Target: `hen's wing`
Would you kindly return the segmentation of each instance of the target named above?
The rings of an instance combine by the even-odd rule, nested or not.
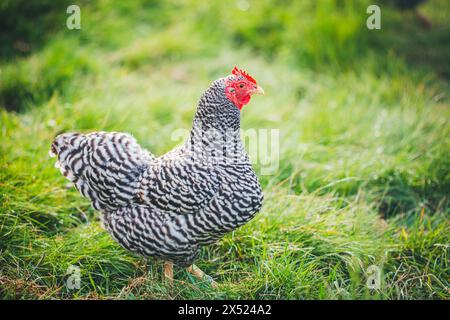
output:
[[[57,155],[58,159],[56,165],[67,178],[72,181],[80,192],[91,201],[95,209],[99,210],[106,209],[114,209],[134,202],[138,193],[138,182],[143,173],[156,158],[148,152],[141,148],[134,138],[129,134],[113,132],[97,132],[89,134],[65,133],[56,137],[51,146],[51,154]]]
[[[188,155],[179,150],[175,150],[155,160],[145,171],[138,186],[139,192],[138,197],[140,203],[146,204],[153,208],[164,212],[181,213],[196,213],[208,204],[214,196],[219,188],[220,184],[220,180],[218,175],[214,166],[197,161]]]

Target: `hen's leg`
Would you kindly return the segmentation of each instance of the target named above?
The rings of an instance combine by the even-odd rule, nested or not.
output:
[[[213,288],[217,288],[217,284],[213,279],[212,277],[206,274],[200,269],[195,265],[194,264],[189,267],[186,270],[197,278],[201,280],[209,282]]]
[[[164,273],[163,280],[164,280],[168,281],[171,286],[173,283],[173,263],[168,261],[165,261],[164,264],[164,270],[163,275]]]

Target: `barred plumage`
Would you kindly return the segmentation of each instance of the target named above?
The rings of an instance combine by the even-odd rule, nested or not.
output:
[[[125,248],[145,256],[152,256],[171,261],[183,266],[191,265],[195,259],[199,246],[212,243],[230,231],[246,223],[259,211],[263,198],[262,190],[240,139],[240,111],[225,95],[226,80],[240,79],[240,75],[231,75],[213,83],[200,99],[190,136],[185,144],[160,157],[156,157],[140,147],[134,138],[128,134],[112,132],[98,132],[86,134],[74,133],[65,133],[56,137],[50,151],[58,156],[57,164],[61,171],[92,204],[94,208],[102,212],[102,223],[114,239]]]

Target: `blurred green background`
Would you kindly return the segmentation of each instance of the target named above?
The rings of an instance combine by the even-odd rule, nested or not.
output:
[[[449,299],[449,268],[450,114],[448,97],[450,74],[450,3],[444,0],[414,1],[377,1],[381,9],[381,30],[368,30],[366,25],[368,1],[323,0],[319,1],[168,1],[152,0],[122,1],[102,0],[98,1],[2,0],[0,4],[0,116],[1,125],[0,172],[0,293],[2,298],[114,298],[137,299],[145,298],[372,299]],[[75,190],[65,188],[65,181],[46,154],[53,137],[60,131],[110,130],[131,132],[143,146],[159,156],[178,144],[171,137],[175,129],[189,129],[198,99],[212,81],[229,73],[235,65],[247,70],[267,92],[243,109],[242,128],[280,128],[280,164],[277,173],[260,177],[267,198],[260,214],[250,223],[202,252],[198,265],[223,284],[217,291],[193,280],[180,268],[173,291],[160,282],[161,264],[150,260],[148,268],[141,258],[126,253],[100,229],[97,215]],[[65,287],[68,265],[81,266],[82,288],[74,291]],[[70,30],[66,28],[67,7],[73,3],[81,8],[81,30]],[[382,283],[377,291],[366,287],[369,265],[380,266]]]

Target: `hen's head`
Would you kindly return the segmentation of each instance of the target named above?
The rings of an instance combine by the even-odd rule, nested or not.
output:
[[[200,99],[194,121],[194,127],[206,130],[213,128],[222,130],[235,129],[240,129],[240,111],[244,105],[248,104],[253,94],[263,94],[264,92],[262,88],[258,86],[255,80],[245,72],[235,67],[230,75],[215,80],[207,90],[202,95]]]
[[[246,72],[235,67],[232,72],[229,76],[225,78],[225,94],[228,100],[230,100],[240,111],[244,105],[248,104],[253,94],[264,94],[264,90],[256,83],[255,79]]]

